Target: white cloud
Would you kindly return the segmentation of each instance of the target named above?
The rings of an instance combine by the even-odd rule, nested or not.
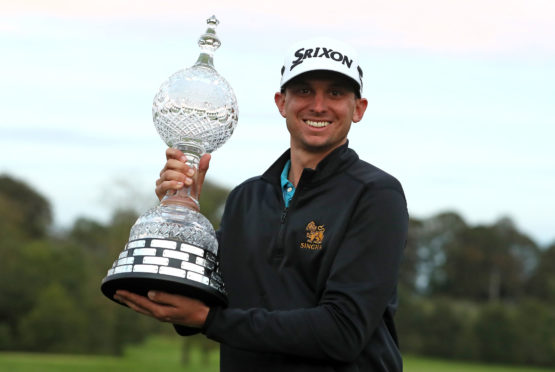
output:
[[[297,39],[302,34],[323,33],[345,37],[357,44],[384,48],[421,49],[444,53],[512,54],[525,53],[555,56],[555,2],[551,0],[393,0],[389,1],[369,0],[351,0],[347,6],[342,6],[336,2],[307,1],[303,2],[294,0],[272,1],[236,0],[232,2],[223,0],[204,2],[186,2],[175,0],[160,0],[155,2],[146,0],[129,1],[121,0],[69,1],[56,0],[31,0],[22,2],[12,2],[4,5],[3,14],[20,16],[41,14],[47,16],[119,23],[124,22],[155,22],[162,28],[193,23],[196,27],[199,21],[214,13],[225,23],[221,26],[241,33],[245,41],[265,38],[270,42],[276,38]]]

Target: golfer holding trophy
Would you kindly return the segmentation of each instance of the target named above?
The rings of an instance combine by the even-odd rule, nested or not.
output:
[[[408,214],[403,188],[396,178],[358,157],[347,138],[352,125],[362,120],[368,104],[362,93],[363,72],[356,50],[341,41],[325,38],[303,40],[289,48],[280,69],[276,68],[276,78],[281,71],[279,90],[272,97],[290,135],[289,147],[262,175],[251,178],[234,188],[228,196],[217,236],[199,212],[196,199],[210,160],[204,153],[212,151],[222,144],[232,132],[237,120],[237,106],[230,88],[211,66],[211,54],[218,44],[213,19],[201,41],[203,50],[196,65],[171,77],[154,100],[154,123],[170,148],[166,152],[167,161],[155,188],[162,205],[141,216],[131,231],[130,241],[104,280],[102,288],[105,294],[138,312],[173,324],[180,335],[188,335],[199,332],[220,343],[220,365],[222,371],[274,371],[284,372],[337,371],[402,372],[402,362],[394,321],[397,304],[397,282],[402,253],[407,238]]]

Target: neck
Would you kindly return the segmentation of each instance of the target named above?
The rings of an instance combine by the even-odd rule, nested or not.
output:
[[[288,177],[289,180],[296,188],[297,186],[303,171],[305,168],[316,169],[317,165],[328,155],[338,147],[332,148],[328,150],[320,152],[312,152],[301,149],[297,149],[291,146],[291,166]]]

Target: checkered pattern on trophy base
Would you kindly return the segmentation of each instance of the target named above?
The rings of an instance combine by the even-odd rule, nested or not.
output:
[[[101,291],[112,300],[116,290],[123,289],[145,296],[149,290],[157,290],[184,295],[200,299],[208,304],[227,305],[227,300],[223,282],[218,270],[216,256],[211,252],[190,244],[172,240],[153,238],[147,238],[130,241],[115,261],[102,282]]]

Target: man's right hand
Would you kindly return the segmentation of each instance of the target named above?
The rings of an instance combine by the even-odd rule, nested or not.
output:
[[[197,172],[192,168],[187,165],[187,158],[179,149],[169,148],[166,151],[166,164],[160,173],[160,177],[156,182],[155,192],[160,201],[170,190],[176,191],[186,186],[192,186],[193,195],[198,201],[201,191],[205,176],[208,169],[211,156],[207,153],[202,156],[199,163],[199,167]]]

